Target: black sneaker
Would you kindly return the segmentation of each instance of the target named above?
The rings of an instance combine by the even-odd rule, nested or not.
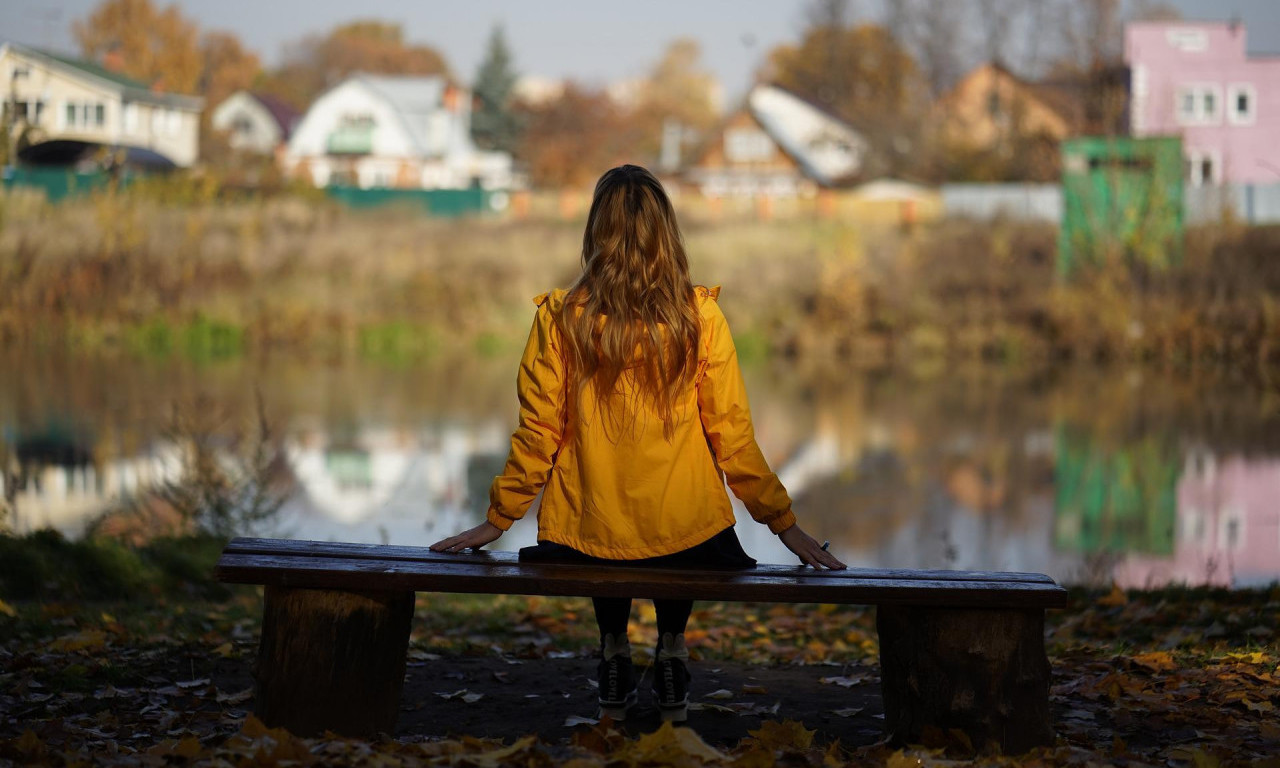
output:
[[[689,696],[688,688],[691,677],[687,669],[688,652],[683,635],[674,635],[666,633],[659,644],[654,669],[654,693],[663,721],[685,722],[687,718]]]
[[[606,715],[616,721],[624,721],[628,710],[636,704],[637,694],[632,661],[630,655],[630,646],[625,638],[620,642],[612,635],[605,635],[602,651],[602,658],[598,666],[598,699],[601,717]]]

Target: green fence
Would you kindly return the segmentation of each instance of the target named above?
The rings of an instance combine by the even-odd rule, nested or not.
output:
[[[365,189],[349,186],[329,186],[326,191],[331,198],[353,208],[371,208],[387,206],[404,206],[422,210],[434,216],[448,217],[484,213],[494,209],[495,196],[505,194],[500,192],[490,192],[478,187],[463,189],[405,189],[377,188]]]
[[[1128,138],[1124,137],[1086,137],[1062,142],[1063,190],[1063,212],[1057,264],[1060,277],[1069,275],[1083,266],[1121,263],[1161,269],[1180,263],[1183,243],[1183,160],[1179,137]]]
[[[104,171],[80,173],[63,168],[9,167],[3,171],[3,184],[5,189],[16,188],[34,189],[42,191],[50,202],[56,203],[66,198],[104,188],[111,183],[111,175]],[[131,182],[131,176],[124,174],[118,179],[123,187]]]

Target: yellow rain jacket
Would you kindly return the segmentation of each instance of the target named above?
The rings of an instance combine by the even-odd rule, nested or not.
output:
[[[674,435],[670,441],[664,436],[663,425],[651,406],[634,397],[614,397],[611,414],[597,415],[592,385],[585,387],[571,419],[565,401],[574,388],[566,378],[564,341],[555,322],[567,292],[560,290],[534,298],[538,308],[516,379],[521,411],[505,468],[492,484],[487,520],[504,531],[524,515],[541,489],[543,495],[538,514],[538,539],[559,543],[592,556],[611,559],[638,559],[674,553],[701,543],[736,522],[725,488],[725,479],[755,519],[776,534],[795,524],[790,498],[756,445],[745,389],[727,322],[716,301],[720,288],[695,287],[701,325],[697,372],[674,410]]]

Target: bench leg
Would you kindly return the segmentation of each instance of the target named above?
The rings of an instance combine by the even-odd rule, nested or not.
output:
[[[395,731],[405,673],[407,648],[414,607],[414,592],[356,592],[267,586],[260,648],[256,671],[256,713],[270,727],[282,726],[297,735],[310,736],[329,730],[348,736],[371,736]]]
[[[878,606],[877,615],[886,734],[897,744],[919,743],[930,736],[960,728],[979,751],[994,745],[1012,755],[1055,741],[1049,708],[1050,669],[1044,648],[1044,609],[971,609],[900,606]]]

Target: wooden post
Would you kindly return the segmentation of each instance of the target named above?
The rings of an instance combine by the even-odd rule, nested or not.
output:
[[[350,736],[372,736],[395,731],[405,673],[407,648],[414,607],[414,592],[364,592],[301,589],[267,585],[260,647],[256,671],[256,713],[270,727],[282,726],[298,736],[316,736],[327,730]]]
[[[1044,609],[1001,609],[877,606],[877,613],[886,732],[894,743],[919,743],[932,732],[943,735],[953,728],[963,731],[979,751],[996,744],[1004,753],[1017,754],[1039,746],[1052,745],[1054,737],[1049,709],[1050,669],[1044,648]]]

